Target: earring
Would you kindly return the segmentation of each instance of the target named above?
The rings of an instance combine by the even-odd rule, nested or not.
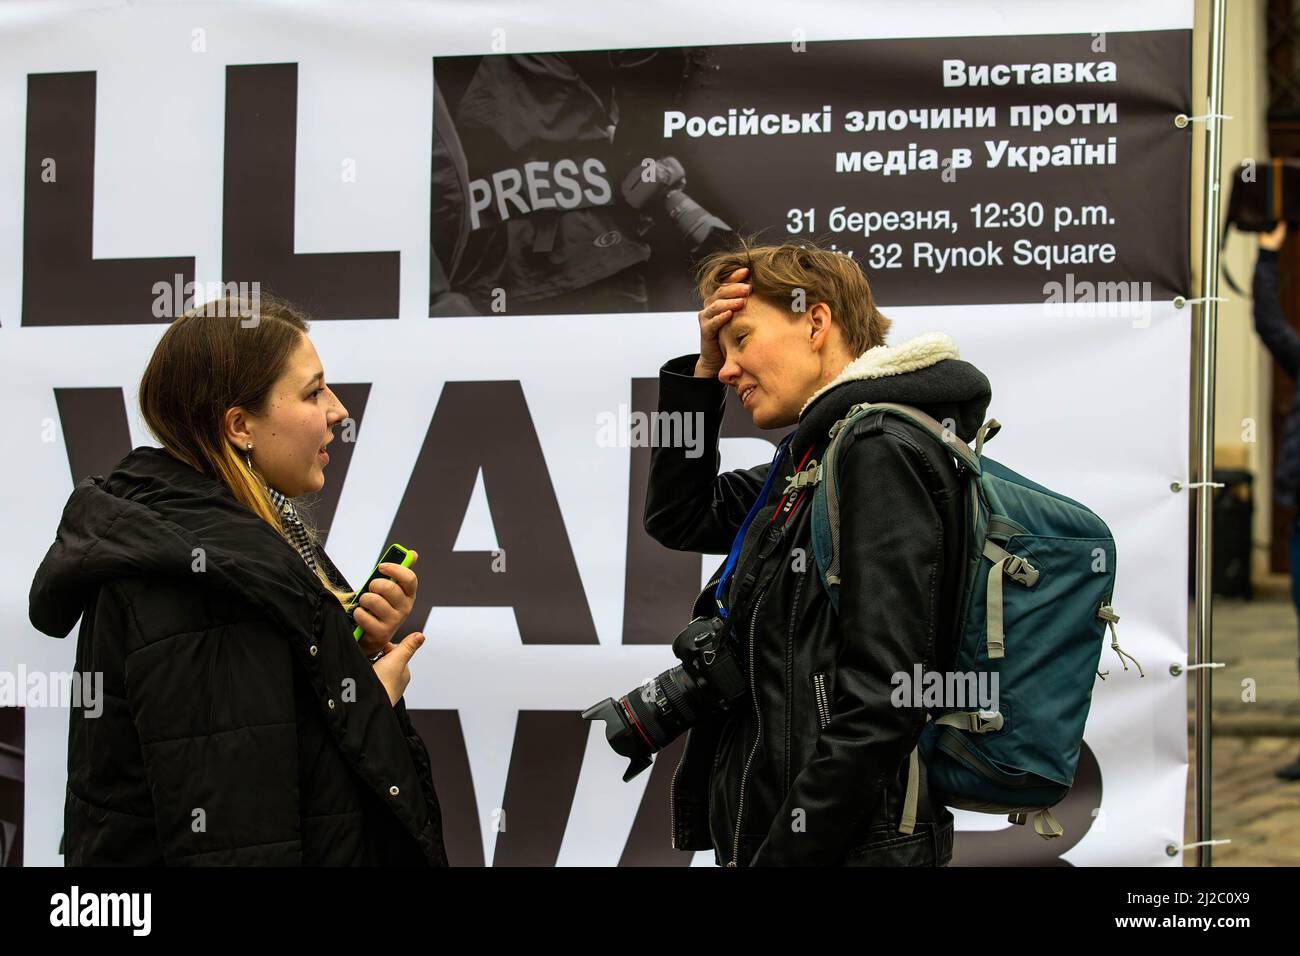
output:
[[[251,459],[250,455],[246,452],[245,458],[247,466],[250,472],[254,469],[251,463]],[[249,453],[253,449],[253,445],[250,441],[246,446]]]

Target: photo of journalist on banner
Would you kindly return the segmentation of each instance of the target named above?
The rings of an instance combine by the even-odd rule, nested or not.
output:
[[[663,307],[648,292],[661,278],[676,287],[693,258],[730,240],[731,228],[686,192],[687,171],[676,157],[653,153],[654,100],[663,89],[681,89],[704,66],[706,54],[694,50],[616,50],[575,53],[439,58],[435,66],[435,136],[432,177],[432,233],[430,315],[604,313],[644,311]]]

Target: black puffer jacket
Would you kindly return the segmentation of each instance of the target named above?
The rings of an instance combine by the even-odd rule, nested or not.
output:
[[[751,677],[751,698],[693,728],[672,784],[673,842],[681,850],[714,849],[718,863],[744,866],[780,864],[944,865],[952,858],[953,816],[930,798],[922,763],[916,831],[900,835],[910,754],[926,721],[924,709],[891,705],[894,673],[952,669],[963,575],[965,484],[951,455],[935,447],[914,425],[882,414],[870,419],[843,459],[841,531],[843,562],[839,612],[834,611],[818,577],[811,549],[811,495],[782,497],[786,478],[806,459],[821,460],[830,427],[856,403],[891,401],[917,406],[970,442],[983,421],[991,393],[987,377],[957,356],[951,338],[929,332],[891,349],[873,349],[854,362],[805,408],[768,503],[757,513],[743,546],[730,591],[731,620]],[[660,410],[704,415],[705,454],[690,458],[684,448],[660,447],[653,451],[644,525],[649,533],[668,548],[727,553],[771,466],[718,474],[717,440],[727,388],[715,380],[692,378],[696,355],[670,360],[660,372]],[[715,577],[696,602],[694,615],[713,615]]]
[[[157,448],[138,447],[107,477],[80,481],[65,508],[56,539],[35,575],[30,594],[30,620],[43,633],[63,638],[82,615],[75,668],[103,673],[104,711],[93,720],[75,708],[71,714],[65,811],[67,864],[233,864],[237,865],[364,864],[446,865],[440,815],[426,750],[400,702],[395,707],[352,636],[350,620],[292,547],[215,481]]]

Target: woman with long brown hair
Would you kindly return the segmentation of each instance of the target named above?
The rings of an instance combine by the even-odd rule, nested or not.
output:
[[[162,447],[136,447],[109,475],[84,478],[65,507],[56,538],[35,576],[30,597],[30,620],[44,633],[63,638],[81,616],[76,670],[103,672],[104,707],[97,719],[72,710],[65,809],[66,862],[71,865],[116,864],[447,864],[428,754],[400,700],[410,677],[408,661],[424,639],[418,632],[392,643],[416,594],[416,572],[391,565],[361,598],[354,617],[364,636],[356,642],[344,604],[353,592],[292,502],[322,487],[334,428],[348,413],[328,386],[305,319],[288,304],[264,297],[251,303],[228,298],[186,313],[166,329],[142,377],[139,397],[143,418]]]

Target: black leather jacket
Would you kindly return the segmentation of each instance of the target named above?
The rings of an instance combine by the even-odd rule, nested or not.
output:
[[[733,633],[748,670],[751,693],[727,711],[702,719],[691,731],[671,786],[673,846],[685,850],[714,849],[717,862],[726,865],[945,865],[952,858],[953,816],[930,798],[923,763],[916,827],[911,835],[899,834],[909,762],[926,717],[923,708],[893,707],[894,673],[952,669],[963,576],[965,484],[951,455],[937,448],[910,424],[881,413],[843,459],[842,576],[839,612],[833,610],[816,571],[810,539],[811,492],[784,498],[785,480],[805,458],[820,460],[830,426],[858,402],[892,401],[918,406],[971,442],[983,419],[991,394],[987,378],[964,360],[946,358],[912,371],[837,383],[806,407],[767,503],[752,521],[729,592]],[[718,474],[718,435],[728,388],[715,380],[693,378],[694,354],[666,362],[660,372],[660,411],[703,414],[704,454],[689,458],[685,448],[660,447],[653,450],[645,514],[645,530],[668,548],[726,554],[771,466]],[[716,574],[693,608],[694,615],[714,615]]]

